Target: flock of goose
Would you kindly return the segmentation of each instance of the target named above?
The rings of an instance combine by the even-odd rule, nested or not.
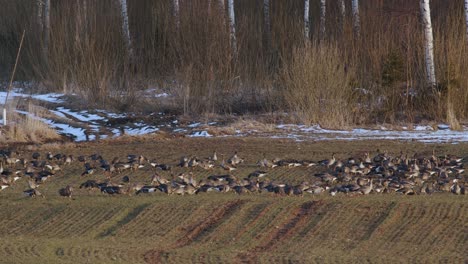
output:
[[[236,170],[246,162],[236,153],[226,160],[222,154],[220,162],[216,151],[209,158],[200,159],[195,156],[181,157],[179,164],[163,164],[139,155],[128,155],[124,161],[117,157],[109,162],[100,155],[80,156],[76,158],[71,155],[46,153],[44,157],[38,152],[33,153],[30,160],[19,153],[6,150],[0,151],[0,190],[6,189],[22,178],[27,178],[29,188],[23,192],[28,197],[43,196],[38,189],[58,173],[65,173],[63,169],[73,163],[80,162],[84,168],[81,176],[84,182],[79,186],[80,189],[97,190],[106,194],[137,194],[160,192],[168,194],[197,194],[205,192],[234,192],[238,194],[267,192],[279,195],[329,194],[334,196],[340,193],[346,194],[397,193],[408,195],[423,194],[431,194],[437,192],[447,192],[464,196],[466,187],[463,164],[463,159],[452,155],[423,157],[416,154],[412,156],[402,154],[393,156],[383,152],[372,156],[367,153],[360,157],[352,157],[345,159],[337,159],[334,153],[329,159],[319,161],[287,159],[267,159],[266,154],[255,164],[259,167],[246,176],[239,176]],[[278,167],[297,168],[318,167],[313,170],[321,172],[313,174],[307,169],[302,171],[311,174],[308,180],[298,184],[285,183],[268,179],[268,175]],[[135,182],[123,172],[139,170],[146,167],[151,168],[151,176],[146,183]],[[196,180],[196,168],[224,173],[210,175],[206,179]],[[74,189],[69,185],[57,191],[60,196],[72,197]],[[182,173],[175,175],[171,172],[175,166],[185,168]],[[102,177],[101,181],[87,178],[92,174]],[[166,171],[172,175],[168,180],[162,175],[161,171]],[[119,184],[114,183],[118,178]]]

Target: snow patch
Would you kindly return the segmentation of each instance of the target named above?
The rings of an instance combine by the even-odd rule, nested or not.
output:
[[[206,131],[197,131],[192,134],[188,136],[190,137],[211,137],[213,136]]]

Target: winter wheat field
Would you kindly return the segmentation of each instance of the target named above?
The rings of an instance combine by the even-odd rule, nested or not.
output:
[[[17,104],[17,114],[46,123],[64,137],[58,141],[44,144],[8,143],[2,146],[3,161],[0,197],[0,262],[5,263],[335,263],[418,263],[427,262],[466,263],[468,259],[468,201],[464,192],[466,175],[462,168],[468,164],[468,130],[453,131],[442,123],[429,126],[356,128],[349,130],[329,130],[316,126],[284,124],[261,125],[253,121],[231,122],[225,119],[186,120],[166,113],[157,113],[146,117],[98,110],[89,111],[67,103],[67,98],[60,94],[28,94],[17,88],[9,97]],[[21,100],[32,101],[43,109],[39,113],[21,107]],[[67,186],[73,187],[69,196],[62,191]],[[158,98],[170,98],[170,94],[156,93]],[[433,163],[439,167],[427,167]]]

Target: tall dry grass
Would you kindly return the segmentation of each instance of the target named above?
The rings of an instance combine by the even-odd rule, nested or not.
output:
[[[292,87],[299,87],[317,77],[298,72],[288,78],[282,78],[285,72],[291,73],[298,63],[305,63],[312,67],[313,62],[300,61],[321,52],[330,57],[321,65],[313,65],[315,70],[324,74],[324,80],[334,72],[327,62],[339,64],[341,69],[353,70],[352,78],[339,72],[333,81],[347,86],[354,94],[345,105],[357,114],[353,117],[336,116],[330,126],[346,123],[405,122],[418,122],[426,120],[446,121],[455,125],[468,119],[468,90],[467,61],[463,1],[431,0],[435,40],[436,68],[439,84],[435,91],[425,83],[424,51],[423,47],[424,37],[421,27],[418,1],[392,0],[360,0],[361,24],[361,38],[356,38],[352,26],[351,8],[347,2],[347,15],[345,19],[341,17],[337,1],[327,1],[326,37],[319,43],[319,1],[311,1],[311,42],[317,44],[303,49],[303,1],[271,0],[271,43],[267,43],[263,13],[263,1],[235,0],[238,57],[234,58],[230,46],[226,10],[221,10],[218,1],[198,0],[180,1],[180,26],[176,27],[171,0],[128,0],[130,30],[135,53],[132,59],[127,52],[123,38],[118,0],[80,0],[68,1],[52,0],[50,46],[44,54],[44,39],[38,23],[35,0],[0,0],[0,76],[6,79],[12,65],[22,29],[27,28],[25,51],[21,58],[18,78],[25,80],[37,80],[50,89],[79,93],[89,106],[110,107],[123,111],[141,109],[137,91],[150,87],[168,88],[175,97],[176,110],[187,115],[210,113],[253,113],[306,107],[294,105],[297,100],[283,94]],[[301,120],[318,120],[312,112],[308,118],[303,112]],[[332,108],[321,100],[320,109]],[[290,84],[293,77],[297,84]]]
[[[290,108],[297,117],[300,122],[307,124],[318,123],[324,127],[331,128],[342,128],[354,123],[353,108],[355,104],[353,97],[353,88],[350,81],[354,78],[353,68],[343,66],[341,55],[337,46],[332,44],[326,45],[308,44],[303,48],[298,48],[293,54],[293,58],[290,64],[286,66],[282,76],[285,87],[285,99],[288,103]]]
[[[10,110],[8,117],[8,126],[1,127],[0,134],[0,139],[4,142],[26,142],[43,143],[49,141],[60,139],[57,131],[51,128],[39,118],[43,115],[44,109],[28,103],[27,109],[30,115],[24,115]],[[12,103],[9,107],[9,109],[16,109]]]

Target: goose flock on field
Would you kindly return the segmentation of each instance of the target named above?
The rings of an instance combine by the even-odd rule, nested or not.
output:
[[[160,192],[168,194],[189,195],[211,192],[246,194],[267,192],[285,196],[311,194],[315,195],[328,194],[334,196],[340,193],[348,195],[367,195],[373,193],[395,193],[407,195],[440,193],[445,192],[461,195],[465,195],[466,183],[462,158],[451,155],[438,156],[433,153],[429,158],[416,154],[410,156],[402,153],[394,156],[379,151],[372,157],[368,152],[359,157],[350,157],[346,159],[338,159],[334,153],[329,159],[318,161],[274,158],[269,160],[266,153],[256,162],[257,168],[244,176],[236,170],[240,168],[244,170],[254,166],[246,164],[236,151],[227,161],[222,153],[219,160],[216,151],[209,157],[200,159],[196,156],[183,156],[177,164],[164,164],[140,155],[129,155],[123,160],[117,156],[109,162],[98,154],[74,157],[73,155],[47,153],[43,156],[38,152],[33,152],[29,161],[23,154],[6,150],[0,150],[0,190],[6,189],[25,177],[30,187],[22,193],[30,197],[41,196],[40,187],[58,174],[66,174],[66,169],[70,164],[78,162],[82,164],[83,171],[79,177],[83,179],[79,189],[96,190],[108,195],[125,194],[140,194]],[[280,167],[296,170],[302,168],[316,167],[313,173],[304,168],[302,172],[308,173],[308,181],[304,181],[299,184],[294,184],[272,180],[267,177]],[[142,169],[151,174],[147,182],[134,182],[130,176],[121,174]],[[74,190],[70,184],[58,190],[58,195],[71,198]],[[200,180],[196,179],[197,168],[214,172],[209,176]],[[183,172],[177,175],[173,174],[173,167],[181,167]],[[163,171],[171,175],[170,179],[163,176]],[[89,175],[96,175],[93,179],[89,179]]]

